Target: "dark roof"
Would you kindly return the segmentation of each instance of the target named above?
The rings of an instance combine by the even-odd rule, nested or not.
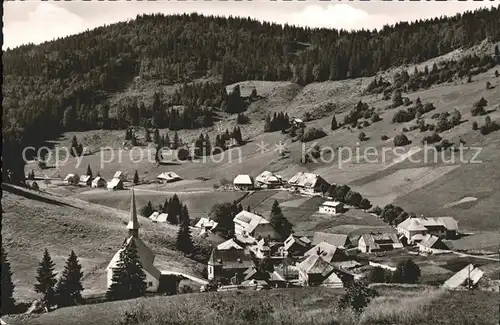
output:
[[[342,234],[338,234],[322,232],[315,232],[313,236],[312,245],[316,245],[322,242],[325,242],[332,245],[340,247],[346,247],[350,242],[348,235]]]
[[[225,250],[221,251],[214,249],[211,254],[207,265],[220,265],[226,269],[230,269],[235,268],[240,269],[244,268],[247,269],[255,265],[250,255],[244,250]]]

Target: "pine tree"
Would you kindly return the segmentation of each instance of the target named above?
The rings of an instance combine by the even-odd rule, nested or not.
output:
[[[13,293],[15,287],[12,281],[12,274],[11,270],[10,263],[7,258],[7,255],[2,245],[0,248],[0,262],[1,284],[1,307],[0,314],[3,315],[13,312],[15,307],[15,301],[13,297]]]
[[[86,175],[91,177],[91,179],[93,175],[92,170],[90,164],[88,164]]]
[[[279,205],[277,201],[275,200],[272,207],[270,217],[270,222],[274,229],[280,234],[282,238],[286,238],[291,234],[293,226],[284,216]]]
[[[155,128],[154,133],[154,143],[158,145],[162,144],[161,143],[161,139],[160,134],[158,128]]]
[[[182,205],[176,193],[168,203],[168,215],[167,220],[170,224],[174,224],[175,225],[179,224],[179,217],[181,216],[182,210]]]
[[[106,293],[107,300],[115,300],[136,298],[144,295],[147,289],[146,278],[145,274],[138,256],[137,248],[134,240],[131,240],[129,244],[120,253],[120,258],[115,269],[113,270],[112,283],[107,292]]]
[[[331,126],[331,130],[335,130],[339,127],[338,126],[335,115],[332,117]]]
[[[54,270],[55,266],[47,249],[45,249],[43,257],[41,261],[37,270],[37,274],[36,279],[39,282],[34,285],[35,292],[42,294],[42,299],[45,306],[49,311],[54,302],[54,287],[56,282]]]
[[[169,137],[168,133],[166,133],[165,136],[164,144],[163,145],[169,148],[171,148],[170,138]]]
[[[177,131],[175,131],[174,134],[173,142],[171,146],[171,149],[175,149],[174,150],[178,149],[179,145],[179,139],[180,141]]]
[[[142,208],[141,211],[141,215],[145,217],[149,217],[154,211],[151,201],[148,201],[147,205]]]
[[[150,132],[148,128],[146,126],[145,128],[145,142],[151,142]]]
[[[135,185],[139,184],[140,180],[139,179],[138,171],[136,169],[134,175],[133,180],[133,184]]]
[[[194,246],[191,235],[189,226],[190,220],[188,209],[186,205],[184,205],[181,212],[179,229],[177,234],[176,245],[177,249],[185,254],[190,254],[194,251]]]
[[[210,139],[208,133],[207,133],[204,140],[204,155],[206,156],[210,156],[212,152],[212,148]]]
[[[81,292],[83,291],[83,287],[81,283],[82,278],[83,274],[80,268],[82,268],[74,251],[71,252],[66,262],[66,264],[61,277],[58,282],[55,291],[56,301],[58,306],[67,306],[74,305],[81,302],[82,300]]]

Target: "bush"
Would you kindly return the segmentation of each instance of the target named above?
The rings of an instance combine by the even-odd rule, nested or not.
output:
[[[382,135],[381,138],[382,141],[385,141],[389,139],[390,138],[386,135]]]
[[[372,112],[371,119],[373,123],[375,123],[381,120],[380,116],[378,116],[380,115],[374,112]]]
[[[441,140],[442,139],[440,135],[436,132],[435,131],[432,135],[424,137],[422,140],[422,144],[430,144],[435,143]]]
[[[365,141],[366,137],[366,134],[364,132],[360,132],[362,133],[359,133],[358,138],[360,142]]]
[[[240,112],[237,116],[237,120],[236,118],[237,124],[247,124],[249,123],[249,119],[245,114],[241,113]]]
[[[392,119],[392,123],[401,123],[408,122],[414,119],[415,118],[415,114],[405,110],[399,110],[399,111],[395,113]]]
[[[405,133],[409,131],[405,126],[402,130],[402,132],[406,132]]]
[[[378,293],[374,290],[369,288],[363,283],[359,281],[353,281],[347,285],[346,292],[340,300],[340,304],[341,308],[345,308],[349,307],[353,309],[357,313],[361,313],[366,307],[372,299],[378,296]]]
[[[395,147],[396,146],[403,146],[407,145],[411,143],[409,139],[404,134],[400,134],[396,136],[395,135],[393,142]]]
[[[307,142],[324,137],[327,134],[321,129],[319,129],[313,127],[306,129],[306,130],[301,138],[302,143],[303,142]]]
[[[382,214],[382,208],[381,210],[380,206],[376,206],[370,211],[373,213],[379,216],[380,216],[381,212]]]
[[[400,262],[397,266],[396,270],[393,276],[393,282],[398,283],[402,283],[413,284],[417,283],[421,275],[421,271],[418,265],[412,260],[408,258],[408,260]]]
[[[475,103],[474,104],[472,109],[471,112],[473,116],[481,115],[485,115],[486,113],[484,108],[486,107],[488,102],[482,97],[480,100]]]
[[[495,74],[494,72],[495,76],[495,77],[499,77],[499,74],[498,70],[495,70]]]
[[[485,89],[486,87],[487,90],[492,88],[491,84],[488,80],[486,83]]]
[[[474,121],[472,124],[472,128],[473,130],[477,130],[478,129],[478,125],[477,121]]]

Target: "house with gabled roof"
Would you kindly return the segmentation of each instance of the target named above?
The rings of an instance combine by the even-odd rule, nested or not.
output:
[[[119,265],[120,263],[120,253],[133,243],[135,244],[137,251],[138,257],[146,277],[145,281],[147,286],[146,290],[150,292],[157,292],[159,287],[160,281],[161,273],[154,265],[155,254],[153,252],[139,237],[139,230],[140,226],[137,217],[136,205],[135,200],[135,195],[133,189],[132,190],[131,205],[130,218],[126,228],[128,229],[128,237],[125,241],[122,246],[115,254],[106,268],[107,272],[107,285],[109,289],[113,282],[113,274]]]
[[[254,187],[254,183],[253,178],[249,175],[244,174],[240,174],[235,177],[233,181],[233,186],[238,189],[243,190],[248,190],[253,188]]]
[[[119,190],[123,189],[123,182],[121,179],[117,178],[113,178],[110,182],[107,183],[107,189],[114,190]]]
[[[348,248],[352,246],[352,243],[348,235],[344,234],[329,233],[325,232],[319,232],[319,231],[314,233],[312,240],[312,245],[316,245],[320,243],[321,242],[325,242],[332,245],[342,248]]]
[[[97,176],[92,182],[91,187],[94,188],[99,188],[106,187],[107,183],[105,179],[99,176]]]
[[[126,181],[127,177],[126,173],[121,171],[116,171],[113,177],[113,179],[119,179],[124,182]]]
[[[270,253],[271,249],[267,241],[263,238],[260,238],[255,245],[249,246],[250,251],[253,253],[256,258],[260,259],[264,259],[270,257]]]
[[[449,250],[449,248],[439,237],[431,235],[432,234],[427,234],[423,239],[423,240],[418,243],[417,246],[418,247],[420,252],[427,253],[433,253],[433,254],[445,252]]]
[[[306,238],[308,237],[300,237],[293,234],[292,234],[284,241],[283,246],[283,251],[287,253],[285,254],[288,256],[303,256],[305,252],[309,250],[311,246],[311,242]]]
[[[299,272],[299,284],[303,286],[312,286],[319,285],[332,288],[339,287],[343,287],[345,283],[354,280],[354,275],[336,268],[331,264],[327,262],[317,255],[310,255],[297,265]]]
[[[282,183],[282,177],[273,173],[269,171],[264,171],[255,178],[255,182],[258,186],[270,188],[274,188],[279,187]]]
[[[167,221],[168,215],[167,213],[153,212],[149,217],[150,220],[155,223],[166,223]]]
[[[280,236],[268,221],[263,217],[259,215],[243,210],[236,215],[233,220],[235,228],[235,235],[241,237],[247,237],[249,236],[257,239],[264,238],[272,240],[281,239]]]
[[[235,276],[239,276],[243,275],[244,271],[255,265],[250,254],[245,250],[239,250],[235,249],[229,250],[223,250],[213,249],[210,256],[207,269],[208,273],[208,279],[211,280],[217,277],[224,277],[229,279]]]
[[[163,172],[157,176],[157,179],[163,182],[167,183],[174,182],[182,180],[182,179],[179,175],[174,172]]]
[[[196,228],[200,230],[199,236],[200,234],[200,236],[208,232],[211,232],[215,230],[218,225],[219,224],[215,221],[209,218],[203,218],[203,217],[199,219],[194,226]]]
[[[320,257],[325,261],[329,263],[340,261],[343,261],[347,259],[347,255],[344,250],[339,247],[329,244],[325,242],[320,242],[305,253],[304,256],[316,255]]]
[[[237,243],[236,242],[234,239],[230,239],[222,243],[217,246],[217,250],[221,251],[228,250],[243,250],[244,248]]]
[[[363,234],[358,241],[358,250],[362,252],[367,253],[386,251],[403,248],[403,246],[399,239],[397,235],[393,233],[376,233],[372,232],[372,233]]]
[[[402,236],[404,236],[409,244],[415,244],[422,240],[424,235],[430,234],[442,238],[454,238],[458,233],[458,223],[453,217],[440,217],[436,218],[426,217],[417,217],[415,218],[408,218],[397,225],[397,232]]]
[[[469,264],[464,268],[456,273],[441,285],[445,288],[450,289],[457,289],[466,285],[470,285],[473,286],[477,285],[477,284],[484,274],[484,272],[472,264]]]
[[[306,194],[312,195],[316,193],[321,193],[323,189],[329,189],[330,184],[320,176],[316,174],[303,172],[299,172],[288,180],[288,184],[291,190],[300,192]]]
[[[334,201],[326,201],[322,203],[322,205],[318,208],[319,213],[331,215],[336,215],[343,212],[344,210],[344,206],[342,202]]]
[[[74,173],[69,173],[64,179],[64,184],[69,185],[77,185],[79,184],[79,180],[80,178],[78,174]]]
[[[81,175],[79,179],[79,185],[82,186],[90,186],[92,183],[92,177],[89,175]]]

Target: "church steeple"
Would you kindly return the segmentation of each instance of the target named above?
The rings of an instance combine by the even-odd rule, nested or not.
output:
[[[138,237],[139,225],[137,218],[137,213],[136,209],[135,196],[134,190],[132,187],[131,205],[130,212],[130,218],[127,227],[129,234],[129,236],[133,236]]]

